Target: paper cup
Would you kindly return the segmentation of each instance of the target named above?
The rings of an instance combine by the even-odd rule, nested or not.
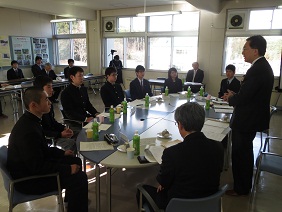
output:
[[[129,159],[133,159],[134,158],[134,154],[135,148],[130,148],[132,147],[128,148],[127,149],[127,158]]]
[[[121,108],[122,107],[118,106],[116,108],[116,113],[119,114],[120,114],[121,110]]]
[[[91,129],[87,129],[86,132],[87,139],[92,139],[93,137],[93,130]]]
[[[104,116],[102,115],[98,115],[99,121],[101,125],[104,121]]]

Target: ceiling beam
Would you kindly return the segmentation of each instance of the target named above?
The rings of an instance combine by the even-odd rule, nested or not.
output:
[[[187,2],[191,4],[195,7],[202,10],[206,10],[214,13],[219,14],[222,8],[221,7],[221,0],[186,0]]]

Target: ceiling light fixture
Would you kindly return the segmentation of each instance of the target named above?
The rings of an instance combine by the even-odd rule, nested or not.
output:
[[[144,13],[139,13],[135,15],[139,17],[154,16],[170,15],[175,15],[183,13],[180,11],[174,11],[173,9],[174,1],[172,1],[172,10],[170,11],[153,12],[146,12],[146,0],[144,0]]]
[[[63,19],[56,19],[50,20],[51,23],[64,22],[76,21],[79,19],[73,18],[67,18]]]

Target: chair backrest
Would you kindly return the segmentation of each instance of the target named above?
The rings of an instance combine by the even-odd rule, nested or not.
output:
[[[192,212],[221,212],[221,196],[224,194],[228,187],[226,183],[219,191],[212,195],[204,198],[190,199],[185,199],[175,198],[171,199],[171,200],[166,208],[165,212],[183,212],[187,211]]]
[[[277,108],[274,106],[270,106],[270,119],[274,113],[277,112]]]
[[[163,77],[157,77],[157,80],[165,80],[167,78]]]
[[[7,192],[9,191],[9,188],[10,182],[12,179],[6,167],[7,163],[7,156],[8,148],[6,146],[2,146],[1,148],[0,146],[0,169],[4,184],[4,186]]]
[[[127,101],[131,101],[131,97],[130,90],[128,89],[123,91],[125,92],[124,93]]]

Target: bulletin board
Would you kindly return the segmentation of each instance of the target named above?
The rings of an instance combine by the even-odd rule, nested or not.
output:
[[[0,67],[6,66],[10,66],[11,60],[10,46],[9,37],[4,35],[0,35]]]

